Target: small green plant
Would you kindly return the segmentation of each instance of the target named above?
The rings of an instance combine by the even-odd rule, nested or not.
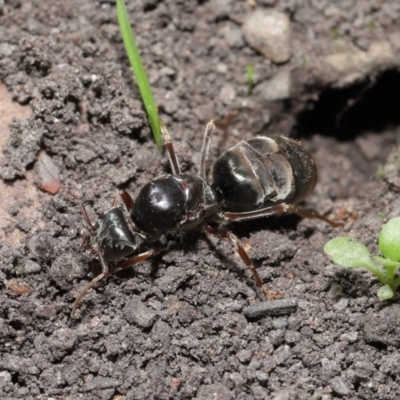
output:
[[[25,269],[23,264],[17,261],[13,264],[14,271],[15,269],[16,274],[21,275],[26,275]]]
[[[383,180],[386,178],[386,171],[384,166],[379,166],[377,172],[377,177]]]
[[[125,48],[138,85],[146,112],[150,122],[152,132],[158,148],[162,149],[161,130],[157,109],[145,69],[142,62],[135,40],[134,34],[130,25],[127,11],[125,5],[124,0],[116,0],[118,21]]]
[[[332,37],[334,40],[338,40],[340,37],[340,36],[339,32],[337,28],[332,28],[330,32]]]
[[[364,267],[374,274],[383,285],[378,290],[377,294],[380,300],[385,300],[393,298],[397,288],[400,284],[400,277],[397,270],[400,266],[400,217],[396,217],[391,219],[383,226],[378,239],[379,248],[383,256],[371,256],[370,252],[364,244],[357,240],[349,237],[338,237],[331,240],[325,244],[324,249],[325,253],[330,256],[333,262],[346,268],[353,268]]]
[[[250,96],[252,92],[254,84],[254,66],[253,64],[249,64],[246,69],[247,77],[247,96]]]

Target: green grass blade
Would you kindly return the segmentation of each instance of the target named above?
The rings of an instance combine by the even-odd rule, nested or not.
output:
[[[158,115],[157,108],[143,64],[137,47],[132,29],[130,25],[128,14],[125,5],[124,0],[116,0],[118,21],[126,51],[138,85],[147,115],[149,119],[154,138],[159,149],[161,149],[162,145],[160,123]]]
[[[254,84],[254,66],[253,64],[249,64],[246,69],[247,77],[247,96],[250,96],[252,92]]]

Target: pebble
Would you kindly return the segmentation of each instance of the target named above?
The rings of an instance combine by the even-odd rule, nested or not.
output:
[[[8,57],[12,55],[16,47],[17,46],[10,45],[9,43],[3,42],[5,43],[0,43],[0,55],[5,56],[3,57]]]
[[[116,379],[107,377],[98,376],[93,379],[85,384],[84,389],[84,391],[100,390],[105,389],[116,388],[122,385],[124,383],[120,380]]]
[[[290,21],[287,15],[281,12],[274,10],[256,10],[247,16],[244,21],[242,28],[245,39],[250,46],[275,63],[283,63],[288,61],[291,57],[290,42]]]
[[[343,298],[338,301],[338,302],[333,305],[333,308],[337,311],[343,311],[347,308],[349,303],[349,299],[347,298]]]
[[[226,386],[221,383],[213,383],[215,384],[205,385],[201,386],[197,394],[196,400],[230,400],[234,399],[233,393]]]
[[[41,271],[41,265],[36,262],[31,260],[27,260],[24,265],[24,271],[28,274],[32,274],[37,273]]]
[[[350,394],[351,392],[350,390],[344,382],[341,377],[333,377],[329,382],[329,384],[334,392],[341,396],[345,396]]]
[[[6,355],[0,362],[0,369],[2,369],[24,374],[35,375],[39,374],[39,369],[35,365],[31,359],[17,356],[13,355]]]
[[[282,345],[284,346],[280,346],[275,352],[273,357],[276,364],[277,365],[283,365],[290,355],[290,346],[286,345]]]
[[[357,341],[358,337],[358,332],[347,332],[349,333],[345,333],[340,336],[340,340],[346,342],[350,343],[354,343]]]
[[[254,92],[255,95],[263,100],[270,101],[277,101],[284,100],[290,98],[290,91],[291,85],[290,72],[287,70],[283,70],[278,73],[270,79],[259,84],[256,88]]]
[[[375,71],[391,66],[395,60],[395,53],[390,43],[385,41],[373,41],[369,47],[367,52],[354,47],[350,47],[346,50],[325,56],[321,59],[317,68],[317,72],[318,78],[327,83],[335,82],[338,87],[347,86]]]
[[[236,356],[241,363],[244,364],[250,362],[252,355],[252,351],[247,349],[242,349],[244,350],[240,350],[236,355]]]
[[[150,309],[142,302],[138,296],[133,296],[129,302],[126,305],[124,309],[124,314],[126,318],[129,322],[137,325],[143,329],[147,329],[151,327],[154,323],[158,315]]]
[[[233,48],[239,48],[243,47],[244,44],[244,40],[242,32],[240,29],[233,25],[224,25],[226,26],[222,27],[220,32],[222,36],[228,45]]]
[[[229,105],[232,103],[236,96],[236,92],[234,86],[230,84],[227,84],[222,87],[219,95],[220,99],[224,105]]]
[[[389,346],[400,347],[400,305],[391,305],[377,312],[371,312],[366,315],[364,327],[365,338],[368,343],[382,343]]]
[[[53,332],[53,333],[49,338],[48,342],[51,348],[54,349],[61,350],[67,352],[73,349],[75,345],[76,341],[76,333],[74,330],[67,328],[61,328]]]
[[[268,382],[268,374],[263,371],[259,370],[255,372],[256,378],[261,385],[267,384]]]

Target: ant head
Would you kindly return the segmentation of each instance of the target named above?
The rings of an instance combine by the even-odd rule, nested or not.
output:
[[[134,253],[137,249],[136,240],[126,221],[125,217],[120,207],[112,207],[103,214],[96,224],[93,231],[93,239],[95,243],[103,252],[104,259],[114,261],[127,257]]]

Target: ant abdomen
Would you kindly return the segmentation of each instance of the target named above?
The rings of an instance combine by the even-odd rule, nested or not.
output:
[[[296,141],[283,137],[260,137],[254,138],[240,142],[222,155],[215,163],[213,169],[213,187],[224,210],[235,211],[250,211],[260,208],[282,203],[297,203],[306,197],[314,188],[317,176],[315,164],[309,153]]]

